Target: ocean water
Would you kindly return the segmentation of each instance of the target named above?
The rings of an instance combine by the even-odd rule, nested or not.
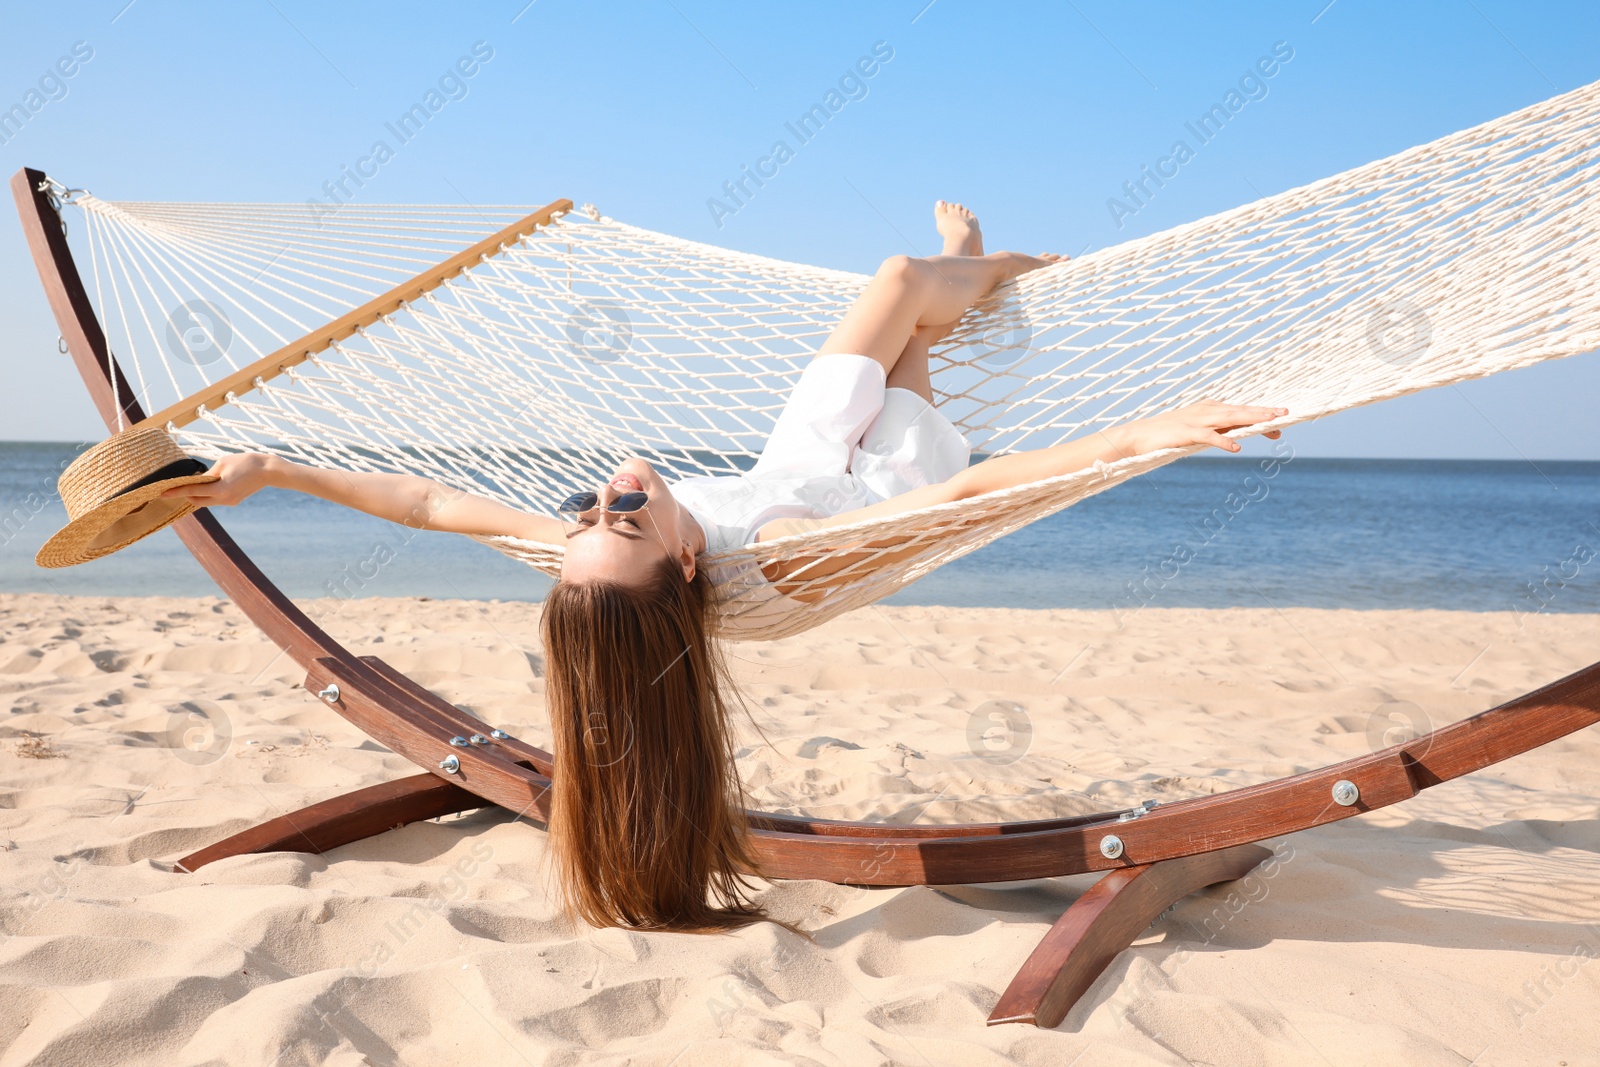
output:
[[[1269,606],[1600,612],[1600,462],[1301,459],[1285,451],[1268,476],[1258,456],[1193,456],[1052,515],[943,568],[886,601],[891,604],[1090,608]],[[551,584],[544,576],[464,537],[413,531],[301,494],[268,489],[217,518],[290,597],[338,595],[540,600]],[[110,557],[73,568],[45,571],[32,563],[39,546],[66,521],[54,491],[56,475],[83,445],[0,442],[0,591],[95,595],[212,595],[218,590],[173,534],[166,530]]]

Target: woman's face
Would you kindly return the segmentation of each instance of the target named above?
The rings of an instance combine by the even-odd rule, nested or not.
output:
[[[601,498],[598,507],[567,523],[567,541],[560,579],[580,582],[606,578],[638,587],[665,555],[678,561],[687,580],[693,578],[696,554],[703,549],[703,530],[672,496],[667,484],[647,461],[636,457],[626,460],[613,472],[607,484],[595,488]],[[650,499],[646,507],[636,512],[617,514],[604,510],[607,504],[627,492],[644,491]]]

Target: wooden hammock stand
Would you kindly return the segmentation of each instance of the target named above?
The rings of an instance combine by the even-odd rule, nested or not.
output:
[[[1017,973],[989,1017],[989,1023],[1020,1022],[1056,1027],[1099,974],[1170,905],[1202,887],[1242,877],[1272,853],[1254,843],[1408,800],[1421,790],[1500,762],[1600,721],[1599,662],[1514,700],[1409,741],[1324,768],[1221,794],[1135,809],[1023,822],[934,825],[893,825],[831,821],[753,811],[747,813],[761,876],[773,879],[818,879],[850,885],[899,886],[1005,882],[1109,871],[1060,917]],[[491,805],[547,821],[552,755],[480,722],[373,656],[357,656],[335,641],[273,585],[207,510],[201,509],[175,524],[176,533],[214,580],[259,628],[307,671],[304,687],[369,736],[425,769],[423,773],[342,794],[261,824],[176,861],[176,870],[190,872],[225,857],[273,851],[323,852],[402,825]],[[123,426],[146,420],[133,390],[110,354],[40,170],[21,169],[11,181],[23,228],[63,339],[109,429],[119,427],[112,386],[114,375]],[[192,422],[195,406],[241,391],[362,328],[572,205],[561,200],[149,421]]]

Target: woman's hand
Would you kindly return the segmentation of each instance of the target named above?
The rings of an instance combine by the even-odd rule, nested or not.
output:
[[[216,481],[186,484],[168,489],[161,494],[161,498],[188,499],[203,507],[235,505],[270,483],[268,476],[274,457],[259,453],[226,454],[210,467],[209,472],[220,476]]]
[[[1236,405],[1206,400],[1128,424],[1125,428],[1132,444],[1131,454],[1143,454],[1169,448],[1179,448],[1194,445],[1211,445],[1233,453],[1241,449],[1239,442],[1224,436],[1227,431],[1265,422],[1288,414],[1288,408]],[[1271,430],[1263,434],[1270,439],[1279,439],[1281,431]]]
[[[258,453],[226,454],[209,469],[218,480],[173,487],[162,493],[163,498],[187,499],[202,507],[234,505],[265,486],[301,492],[412,528],[478,535],[509,535],[561,547],[567,538],[564,524],[558,519],[522,512],[491,499],[414,475],[327,469],[296,463],[278,455]]]

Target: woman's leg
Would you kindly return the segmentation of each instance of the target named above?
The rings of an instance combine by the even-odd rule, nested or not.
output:
[[[950,332],[959,320],[953,320],[947,323],[932,326],[918,325],[887,374],[886,387],[907,389],[932,404],[933,399],[928,358],[931,346]],[[978,257],[984,255],[982,236],[976,216],[962,205],[941,201],[935,204],[936,226],[943,239],[942,255]]]
[[[931,345],[936,338],[925,328],[919,327],[905,345],[893,365],[887,372],[886,387],[908,389],[932,404],[933,399],[928,355]]]
[[[944,254],[925,258],[894,256],[885,261],[860,297],[821,348],[818,355],[840,352],[860,353],[876,360],[892,375],[903,354],[911,354],[913,367],[920,359],[924,365],[900,376],[915,385],[926,379],[926,348],[996,285],[1022,273],[1060,261],[1058,256],[1037,257],[1011,252],[978,255],[960,254],[967,249],[981,250],[981,238],[974,218],[958,205],[938,204],[935,218],[946,239]],[[923,339],[916,338],[919,326],[925,329]]]

